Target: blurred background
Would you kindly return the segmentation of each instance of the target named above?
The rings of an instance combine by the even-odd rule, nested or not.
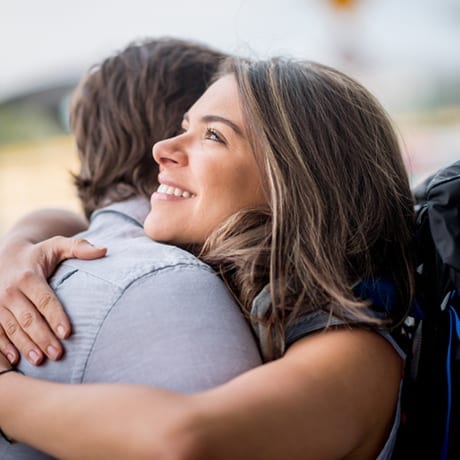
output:
[[[197,40],[229,52],[256,57],[280,54],[316,60],[337,67],[358,79],[378,97],[393,118],[400,134],[406,162],[412,183],[416,183],[440,167],[460,158],[460,0],[251,0],[201,0],[194,2],[183,0],[132,0],[125,2],[114,0],[66,0],[12,1],[0,0],[0,190],[0,236],[21,215],[38,207],[63,207],[79,211],[69,172],[76,170],[76,156],[72,138],[67,129],[67,112],[70,92],[87,68],[136,39],[166,35]]]

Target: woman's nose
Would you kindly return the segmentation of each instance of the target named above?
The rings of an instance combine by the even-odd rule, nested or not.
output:
[[[155,144],[152,149],[153,159],[161,166],[183,166],[187,164],[187,155],[179,138],[181,136],[176,136],[176,137],[160,141]]]

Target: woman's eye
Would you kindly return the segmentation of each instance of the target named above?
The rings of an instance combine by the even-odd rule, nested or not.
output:
[[[213,141],[221,143],[224,143],[224,141],[217,131],[211,128],[207,128],[206,133],[206,138]]]

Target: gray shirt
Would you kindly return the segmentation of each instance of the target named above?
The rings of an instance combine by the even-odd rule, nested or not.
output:
[[[107,256],[95,261],[68,260],[61,265],[51,280],[51,285],[64,306],[72,322],[73,334],[65,343],[65,357],[59,362],[48,361],[40,367],[34,367],[22,359],[19,368],[28,375],[53,381],[74,383],[95,382],[128,382],[145,384],[183,392],[201,391],[225,382],[247,370],[261,364],[257,346],[249,327],[232,297],[216,274],[206,265],[189,253],[176,247],[157,243],[145,236],[142,224],[149,207],[148,200],[137,198],[109,206],[94,213],[88,230],[80,235],[91,242],[108,248]],[[22,444],[10,445],[0,439],[0,459],[36,459],[48,457]]]

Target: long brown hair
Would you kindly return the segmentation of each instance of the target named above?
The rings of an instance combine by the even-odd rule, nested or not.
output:
[[[170,38],[161,38],[136,42],[90,69],[75,92],[71,109],[70,123],[77,144],[81,165],[80,171],[74,178],[83,207],[87,217],[96,208],[137,195],[149,196],[157,185],[158,166],[152,160],[152,147],[155,142],[176,135],[184,113],[204,91],[226,55],[201,44]]]
[[[313,62],[300,62],[276,58],[266,61],[231,60],[222,71],[236,77],[248,137],[266,185],[270,211],[243,210],[214,232],[203,247],[202,257],[219,269],[239,299],[244,312],[249,316],[254,298],[268,283],[271,295],[271,306],[263,318],[250,318],[266,325],[274,342],[284,341],[286,329],[293,321],[309,312],[321,310],[350,322],[376,323],[376,319],[362,308],[368,304],[355,296],[353,286],[362,279],[384,276],[394,281],[397,291],[397,303],[388,316],[387,325],[391,326],[400,321],[409,307],[413,293],[412,239],[413,235],[413,202],[397,139],[388,117],[382,107],[364,87],[339,71]],[[283,348],[274,344],[273,357]]]

